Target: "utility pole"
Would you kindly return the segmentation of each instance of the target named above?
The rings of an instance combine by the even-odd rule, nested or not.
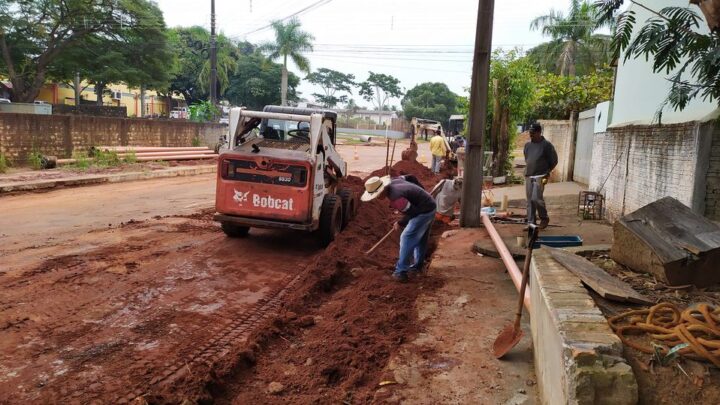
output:
[[[479,0],[472,76],[471,83],[469,124],[469,131],[466,152],[460,221],[461,227],[479,227],[481,223],[482,191],[483,175],[483,146],[485,135],[489,82],[494,6],[494,0]]]
[[[74,85],[75,91],[74,95],[75,101],[75,105],[79,110],[80,104],[81,92],[80,85],[81,87],[80,76],[79,70],[75,72]]]
[[[211,0],[211,24],[210,47],[210,63],[211,67],[210,78],[210,100],[213,105],[217,105],[217,54],[216,31],[215,0]]]

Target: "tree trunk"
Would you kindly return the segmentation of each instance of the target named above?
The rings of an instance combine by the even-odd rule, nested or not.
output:
[[[146,90],[144,85],[141,85],[140,90],[140,111],[139,118],[143,118],[145,115],[145,92]],[[170,111],[170,109],[167,110]]]
[[[281,87],[281,105],[286,107],[287,103],[287,94],[288,82],[287,59],[287,55],[284,56],[284,62],[282,70]]]
[[[95,90],[97,98],[96,103],[96,105],[101,106],[103,105],[103,95],[105,87],[105,83],[96,83],[95,86]]]
[[[500,123],[500,130],[499,130],[497,159],[494,176],[503,176],[507,175],[506,166],[509,154],[509,108],[507,107],[502,108]]]
[[[494,175],[497,171],[498,161],[498,133],[500,129],[501,110],[500,105],[500,97],[498,93],[498,80],[494,79],[492,84],[493,86],[492,90],[493,94],[493,118],[491,126],[490,139],[490,148],[492,152],[493,166],[492,172],[490,174]]]
[[[81,90],[80,73],[76,71],[74,81],[74,92],[75,106],[79,108],[81,95]]]

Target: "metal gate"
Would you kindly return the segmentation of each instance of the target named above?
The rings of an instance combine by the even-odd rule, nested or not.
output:
[[[579,114],[577,134],[573,176],[574,181],[587,185],[589,181],[591,166],[592,151],[594,130],[594,124],[595,108],[584,111]]]

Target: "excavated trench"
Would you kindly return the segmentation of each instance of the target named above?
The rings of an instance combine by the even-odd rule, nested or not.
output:
[[[437,288],[439,281],[427,275],[414,278],[407,284],[395,284],[389,275],[397,253],[397,240],[390,241],[370,256],[362,254],[387,231],[395,215],[384,201],[361,204],[357,217],[327,249],[319,249],[313,239],[302,233],[252,230],[248,239],[227,239],[206,211],[190,217],[170,217],[129,224],[111,231],[123,242],[94,249],[84,254],[52,257],[40,265],[0,276],[0,403],[56,402],[77,403],[179,403],[183,401],[229,403],[361,403],[371,401],[380,379],[380,373],[392,353],[419,330],[413,302],[421,289]],[[438,179],[420,164],[400,162],[393,167],[394,174],[415,174],[429,189]],[[360,192],[363,180],[351,177],[350,185]],[[432,246],[442,230],[435,225]]]

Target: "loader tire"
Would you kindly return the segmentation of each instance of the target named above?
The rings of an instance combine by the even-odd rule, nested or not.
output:
[[[342,203],[343,215],[342,225],[342,229],[345,229],[352,219],[353,220],[355,218],[357,210],[357,199],[355,193],[351,189],[347,188],[340,189],[339,195]]]
[[[342,202],[339,196],[332,194],[326,194],[321,207],[320,219],[318,231],[319,235],[319,239],[322,246],[327,246],[334,240],[342,228],[343,214],[341,206]]]
[[[229,237],[235,238],[239,238],[246,237],[249,232],[249,227],[235,224],[227,222],[222,222],[221,227],[224,233]]]

